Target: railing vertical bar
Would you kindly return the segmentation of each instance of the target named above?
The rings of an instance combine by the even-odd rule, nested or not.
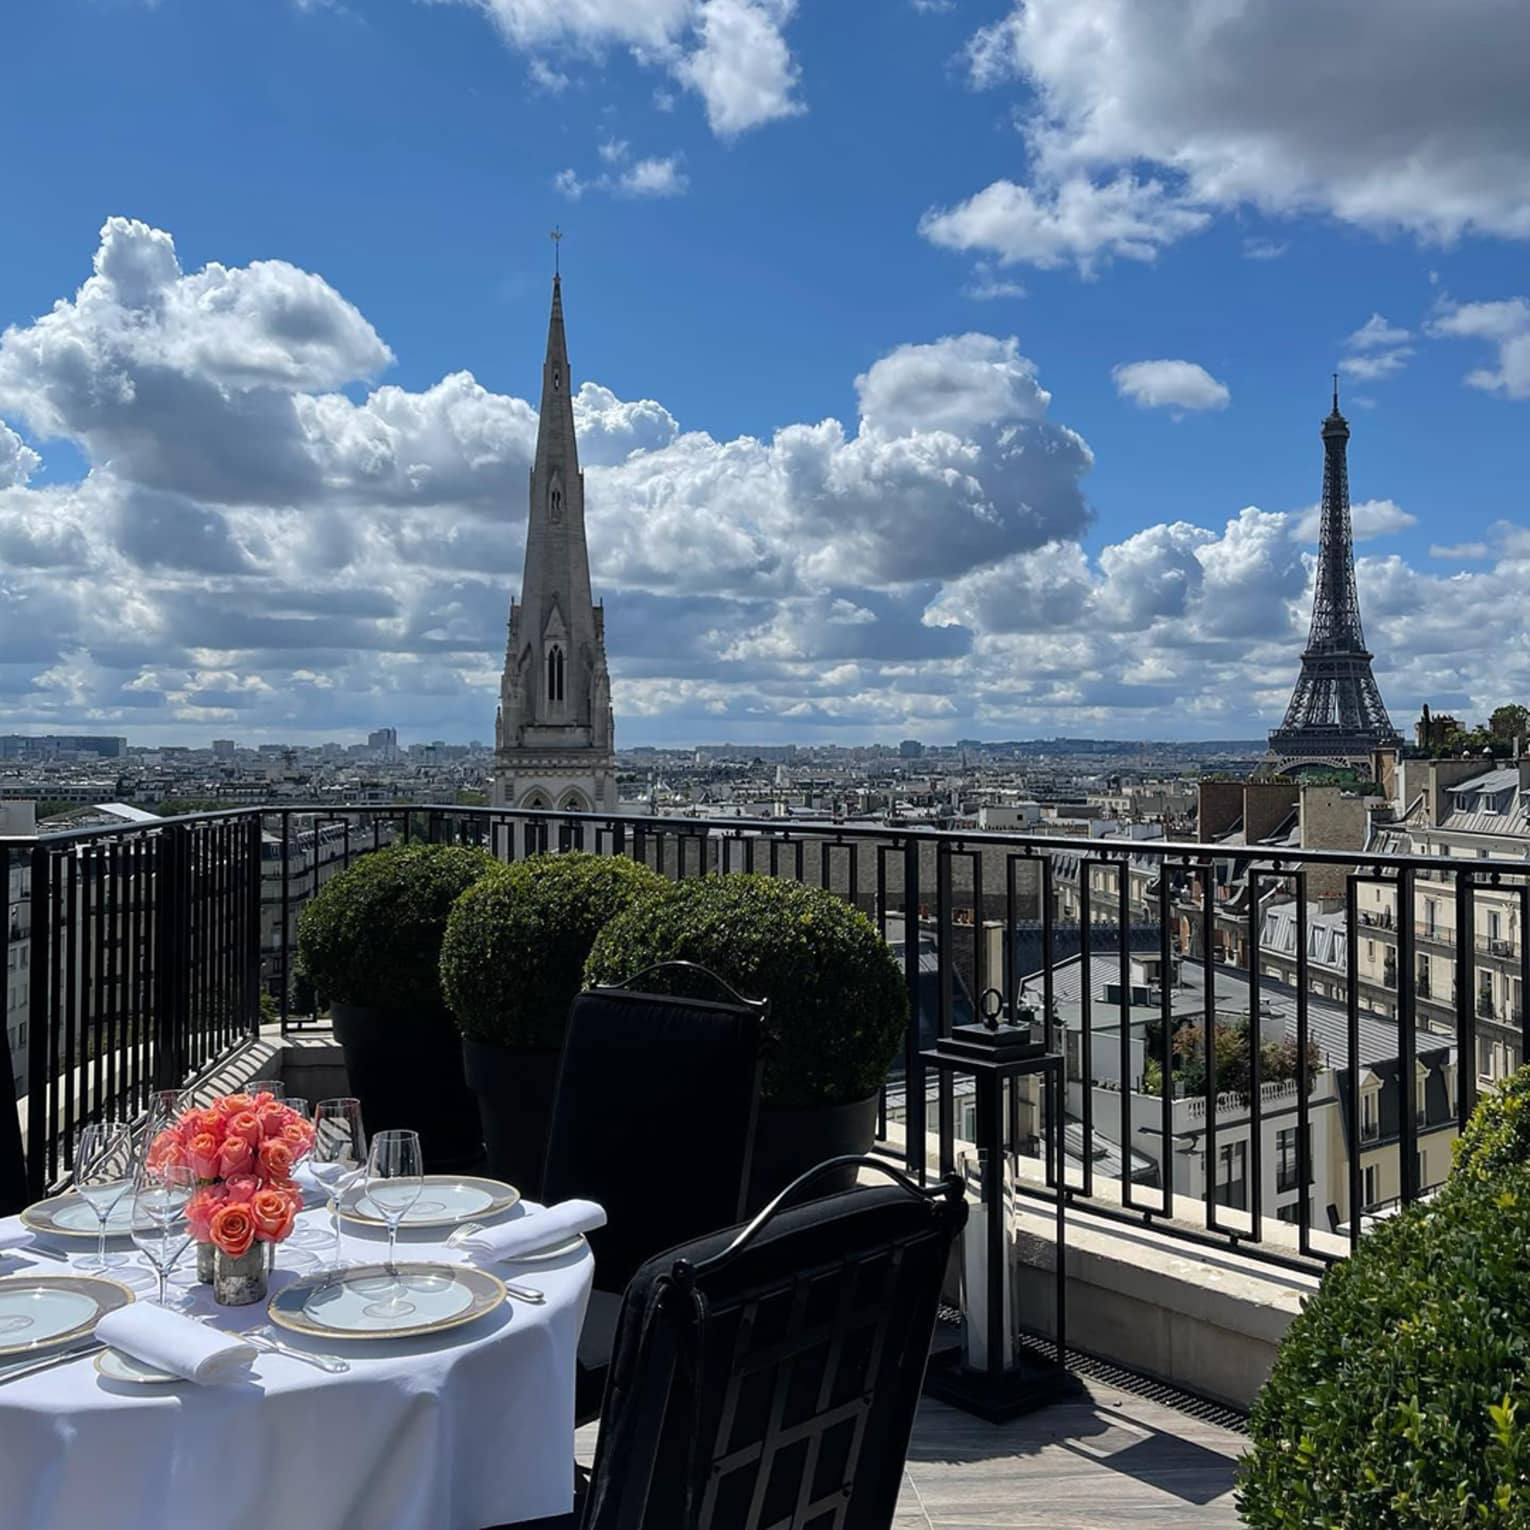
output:
[[[1530,1061],[1530,886],[1522,881],[1518,889],[1519,902],[1520,1026],[1520,1064]]]
[[[105,1053],[105,1085],[108,1107],[114,1116],[126,1114],[118,1065],[118,1053],[120,1041],[120,999],[119,992],[122,932],[120,926],[119,872],[123,839],[114,838],[103,845],[103,919],[105,932],[103,954],[104,969],[103,990],[104,1004],[102,1046]]]
[[[282,1033],[286,1034],[290,1021],[291,972],[289,944],[290,902],[290,813],[284,809],[280,815],[281,872],[280,909],[281,930],[278,944],[280,993],[279,1000],[279,1014]],[[405,813],[405,840],[407,844],[409,816]]]
[[[1039,880],[1042,923],[1041,935],[1043,980],[1043,1025],[1046,1049],[1049,1053],[1057,1048],[1055,1030],[1055,976],[1054,971],[1055,953],[1053,864],[1049,855],[1043,853],[1040,859],[1040,876]],[[1066,1092],[1065,1087],[1059,1090],[1059,1109],[1065,1112]]]
[[[60,938],[59,942],[62,964],[60,992],[63,996],[63,1057],[60,1069],[63,1101],[64,1136],[72,1147],[78,1125],[83,1123],[83,1112],[77,1112],[77,1096],[84,1092],[78,1087],[84,1075],[81,1069],[78,1024],[80,939],[78,924],[79,899],[78,848],[71,845],[62,858],[65,874],[59,880],[64,897],[59,913]]]
[[[1160,996],[1159,1010],[1160,1028],[1160,1132],[1162,1147],[1161,1200],[1164,1217],[1172,1217],[1174,1208],[1174,1131],[1173,1012],[1172,1008],[1173,972],[1170,932],[1171,910],[1170,872],[1167,861],[1161,860],[1159,872]]]
[[[1296,946],[1297,1129],[1297,1156],[1299,1207],[1299,1249],[1303,1255],[1311,1256],[1311,1184],[1313,1176],[1310,1140],[1310,1098],[1312,1082],[1309,1076],[1309,989],[1307,920],[1308,916],[1308,891],[1305,871],[1298,871],[1292,875],[1295,895]]]
[[[926,1109],[924,1065],[921,1055],[919,922],[920,872],[918,840],[906,837],[903,842],[903,879],[905,980],[908,993],[909,1019],[905,1043],[905,1065],[906,1167],[922,1186],[926,1181]]]
[[[1208,862],[1203,880],[1202,938],[1203,992],[1202,1040],[1205,1110],[1205,1170],[1203,1178],[1203,1197],[1206,1227],[1211,1232],[1225,1232],[1216,1218],[1217,1154],[1215,1020],[1216,1013],[1214,948],[1215,944],[1215,922],[1216,864]]]
[[[951,1035],[954,988],[952,870],[951,866],[952,846],[943,839],[937,846],[936,863],[936,938],[938,981],[938,1036],[943,1038]],[[940,1172],[945,1175],[954,1169],[954,1087],[950,1073],[942,1068],[937,1077]]]
[[[1079,987],[1080,999],[1080,1076],[1082,1161],[1081,1166],[1081,1188],[1085,1198],[1093,1195],[1093,1097],[1094,1083],[1092,1038],[1093,1020],[1091,874],[1088,860],[1081,853],[1079,857],[1080,931]],[[1066,1164],[1060,1166],[1064,1184],[1066,1180]],[[1062,1132],[1066,1137],[1066,1118]]]
[[[82,1099],[82,1119],[106,1119],[104,1061],[99,1033],[101,1007],[97,990],[100,976],[97,880],[100,865],[99,844],[91,842],[81,847],[78,859],[80,879],[79,894],[77,959],[80,971],[79,1006],[80,1061],[78,1076]]]
[[[1248,1183],[1247,1198],[1252,1239],[1257,1242],[1262,1239],[1263,1198],[1262,1037],[1260,949],[1262,933],[1260,906],[1260,872],[1256,865],[1250,864],[1247,871],[1249,941],[1248,956],[1249,1010],[1249,1136],[1247,1154]]]
[[[1131,1073],[1131,965],[1129,940],[1130,918],[1130,892],[1129,859],[1123,858],[1117,872],[1118,961],[1119,1093],[1121,1116],[1120,1133],[1120,1187],[1123,1207],[1136,1210],[1132,1197],[1132,1095],[1134,1083]]]
[[[1474,883],[1469,873],[1462,871],[1455,876],[1455,929],[1456,939],[1454,955],[1455,1013],[1458,1056],[1457,1121],[1458,1131],[1464,1131],[1476,1102],[1478,1071],[1474,985],[1473,938],[1475,914]]]
[[[1358,1246],[1362,1217],[1362,1159],[1363,1138],[1359,1107],[1360,1039],[1359,1013],[1358,904],[1359,874],[1351,873],[1346,879],[1346,1005],[1348,1068],[1345,1087],[1349,1095],[1350,1150],[1349,1157],[1349,1237],[1351,1250]]]
[[[33,1199],[41,1198],[57,1173],[54,1116],[50,1101],[50,1064],[56,1061],[49,1010],[50,977],[52,958],[50,855],[40,842],[34,845],[30,859],[30,961],[28,991],[28,1146],[27,1161],[28,1191]]]
[[[1403,1204],[1411,1203],[1423,1188],[1418,1171],[1418,1118],[1415,1106],[1416,1034],[1417,1020],[1415,994],[1416,969],[1414,913],[1414,870],[1405,866],[1397,872],[1397,902],[1399,913],[1397,978],[1399,1046],[1400,1171],[1399,1182]]]

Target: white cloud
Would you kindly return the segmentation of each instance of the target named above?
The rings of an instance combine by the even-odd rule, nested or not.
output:
[[[1404,328],[1392,324],[1378,312],[1373,312],[1367,321],[1347,338],[1345,344],[1350,350],[1367,351],[1394,347],[1411,341],[1411,332]]]
[[[1487,340],[1498,348],[1498,365],[1494,368],[1480,368],[1468,373],[1465,380],[1469,385],[1517,399],[1530,397],[1530,301],[1522,296],[1510,299],[1445,306],[1425,328],[1432,337]]]
[[[572,201],[577,201],[584,195],[586,184],[572,167],[559,170],[553,181],[554,189]]]
[[[1450,561],[1474,561],[1487,558],[1490,554],[1490,548],[1486,542],[1465,542],[1451,545],[1431,544],[1428,551],[1431,558]]]
[[[640,64],[665,69],[673,79],[700,96],[712,130],[723,139],[806,110],[797,93],[801,72],[785,38],[785,29],[795,13],[796,0],[432,0],[471,6],[492,19],[508,46],[529,55],[529,69],[535,87],[556,93],[565,89],[569,78],[548,56],[598,56],[609,48],[626,48]],[[675,97],[661,87],[654,94],[659,110],[672,110]]]
[[[1258,261],[1266,261],[1279,259],[1290,249],[1290,242],[1263,237],[1246,237],[1243,242],[1243,254],[1245,258]]]
[[[1335,7],[1323,0],[1116,0],[1015,0],[1012,11],[973,34],[965,59],[975,88],[1023,85],[1020,123],[1030,167],[1026,185],[1000,180],[961,206],[1011,206],[1023,230],[1070,185],[1151,172],[1164,184],[1160,202],[1181,216],[1156,219],[1154,249],[1196,230],[1191,214],[1250,205],[1273,217],[1319,212],[1379,233],[1400,229],[1432,243],[1472,234],[1530,238],[1530,108],[1522,62],[1530,48],[1530,8],[1495,0],[1394,0],[1380,29],[1366,7]],[[1069,248],[1084,265],[1094,250],[1114,254],[1108,229],[1099,229],[1094,243]],[[1026,233],[1007,241],[1008,258],[1032,260],[1038,241]]]
[[[1198,364],[1178,359],[1159,359],[1120,364],[1114,367],[1111,374],[1119,394],[1144,408],[1169,407],[1187,410],[1222,410],[1230,403],[1230,390]]]
[[[956,250],[984,252],[1007,264],[1024,262],[1045,269],[1073,263],[1085,274],[1092,273],[1099,260],[1114,257],[1152,262],[1163,247],[1205,226],[1210,216],[1180,203],[1158,180],[1140,181],[1125,173],[1106,183],[1096,183],[1083,176],[1071,176],[1056,185],[1035,189],[1007,180],[998,181],[953,207],[926,211],[919,230],[932,243]]]
[[[1408,329],[1393,324],[1378,312],[1373,312],[1366,322],[1346,338],[1344,345],[1346,352],[1338,362],[1339,370],[1350,378],[1362,381],[1379,381],[1391,377],[1404,368],[1415,352],[1409,342],[1414,338]]]
[[[782,30],[795,9],[795,0],[702,0],[696,23],[700,44],[677,64],[676,77],[702,97],[710,126],[719,137],[732,137],[745,130],[805,111],[796,93],[801,73],[787,46]]]
[[[679,167],[679,155],[664,157],[651,157],[638,160],[623,170],[616,183],[616,188],[625,195],[636,197],[671,197],[683,194],[688,185],[688,179]]]
[[[1397,532],[1417,524],[1417,518],[1389,499],[1372,499],[1351,504],[1352,536],[1357,543]],[[1317,541],[1321,518],[1321,505],[1314,504],[1301,513],[1295,523],[1295,534],[1301,542],[1310,543]]]
[[[41,461],[40,456],[0,419],[0,489],[24,486]]]

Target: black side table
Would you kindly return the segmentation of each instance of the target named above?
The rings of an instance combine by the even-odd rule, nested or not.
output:
[[[1016,1055],[1002,1043],[1003,1031],[996,1031],[990,1056],[978,1045],[938,1047],[920,1053],[926,1066],[948,1074],[972,1076],[976,1093],[976,1147],[984,1156],[986,1228],[986,1362],[982,1370],[967,1367],[962,1349],[932,1360],[925,1384],[926,1392],[989,1421],[1001,1422],[1077,1391],[1078,1383],[1066,1369],[1065,1179],[1063,1120],[1065,1063],[1061,1054]],[[1048,1363],[1042,1351],[1022,1347],[1012,1354],[1005,1354],[1005,1262],[1009,1256],[1003,1188],[1005,1153],[1004,1083],[1034,1074],[1042,1076],[1046,1108],[1045,1153],[1056,1203],[1055,1240],[1056,1264],[1054,1358]],[[980,1027],[963,1027],[971,1037]]]

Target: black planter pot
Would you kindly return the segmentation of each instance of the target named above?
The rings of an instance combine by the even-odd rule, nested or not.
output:
[[[523,1049],[464,1039],[461,1043],[462,1064],[468,1085],[475,1097],[490,1174],[515,1186],[532,1199],[540,1199],[553,1103],[561,1056],[561,1051]]]
[[[369,1138],[381,1130],[404,1128],[418,1131],[428,1172],[449,1173],[476,1169],[482,1162],[483,1150],[477,1110],[464,1080],[458,1033],[450,1022],[440,1018],[424,1019],[414,1013],[335,1003],[330,1004],[334,1033],[344,1052],[351,1092],[361,1101],[363,1120]]]
[[[748,1213],[752,1215],[798,1176],[827,1159],[850,1154],[866,1155],[875,1140],[878,1098],[875,1094],[849,1104],[808,1107],[779,1107],[764,1103],[760,1106],[750,1177]],[[850,1169],[819,1180],[806,1198],[827,1195],[854,1186],[857,1171]]]

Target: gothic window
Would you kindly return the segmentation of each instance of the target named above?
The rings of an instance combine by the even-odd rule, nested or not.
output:
[[[554,368],[552,375],[552,383],[554,391],[560,390],[560,383],[561,375],[558,369]]]
[[[550,512],[552,521],[557,522],[562,519],[562,494],[561,489],[554,487],[551,492],[550,501]]]
[[[547,657],[547,697],[550,702],[561,702],[564,698],[565,661],[561,647],[555,645],[549,649]]]

